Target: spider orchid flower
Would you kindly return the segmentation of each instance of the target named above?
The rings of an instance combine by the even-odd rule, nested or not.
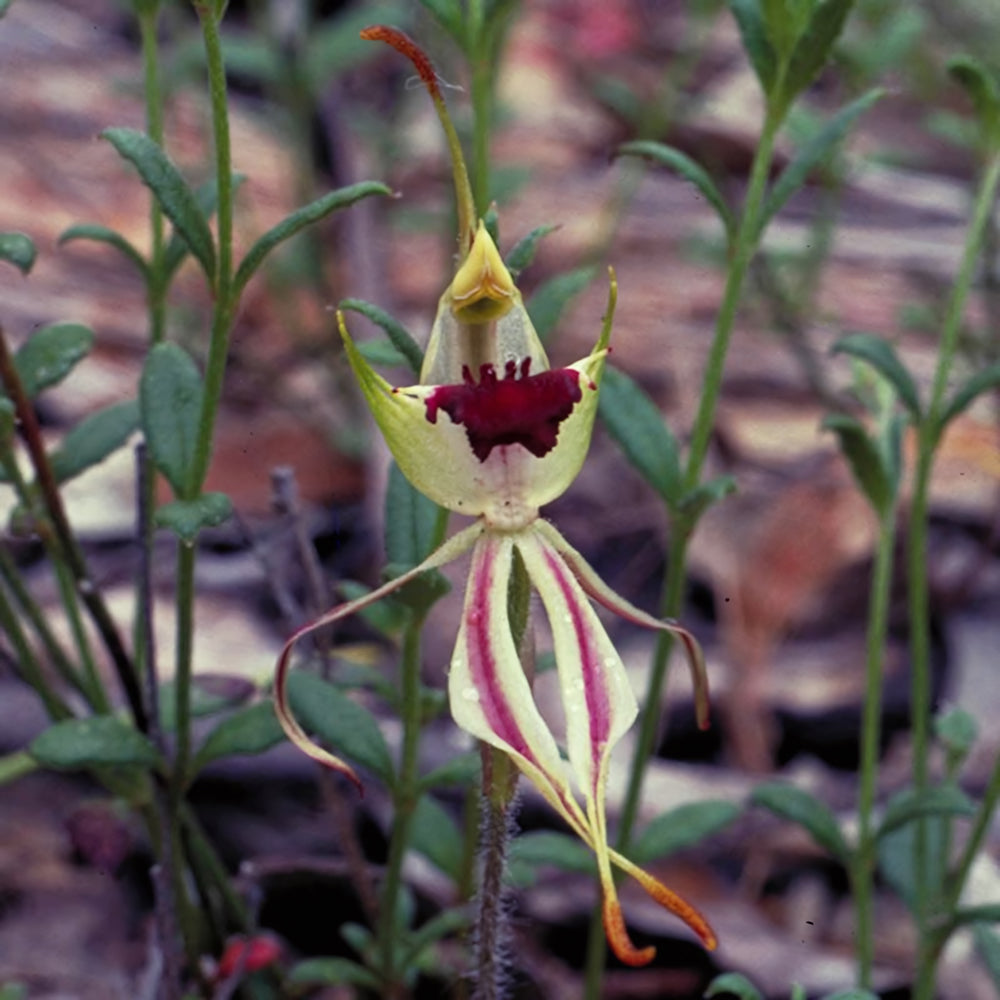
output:
[[[448,681],[451,711],[457,724],[476,738],[503,751],[595,854],[603,895],[603,914],[607,938],[619,960],[637,966],[651,961],[655,949],[634,947],[626,930],[612,872],[614,865],[635,878],[654,900],[683,919],[710,949],[716,942],[708,923],[692,906],[609,846],[605,801],[610,753],[637,717],[637,703],[622,662],[591,604],[591,600],[635,623],[676,634],[686,648],[694,677],[699,725],[707,725],[708,703],[704,664],[695,639],[676,623],[655,619],[613,592],[538,510],[565,491],[579,471],[589,447],[616,299],[614,274],[602,331],[591,355],[566,368],[552,370],[513,281],[484,225],[480,222],[465,259],[441,300],[418,385],[395,389],[375,372],[356,348],[340,314],[337,320],[348,358],[375,419],[404,475],[423,493],[452,512],[475,517],[477,521],[449,539],[419,565],[363,597],[333,609],[288,640],[279,662],[276,683],[278,714],[291,739],[310,756],[358,781],[351,767],[312,742],[289,711],[284,685],[293,645],[307,633],[345,617],[382,598],[425,571],[445,565],[471,549],[471,563],[462,616]],[[515,646],[508,614],[508,588],[516,552],[550,622],[565,722],[565,760],[555,737],[540,712]]]

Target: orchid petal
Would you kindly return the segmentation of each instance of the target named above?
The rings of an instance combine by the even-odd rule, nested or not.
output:
[[[709,728],[710,705],[706,665],[701,647],[691,632],[673,620],[656,618],[636,607],[607,586],[579,552],[572,548],[569,544],[551,523],[539,519],[536,529],[561,555],[586,593],[603,606],[627,620],[651,629],[670,632],[682,642],[686,651],[693,682],[696,716],[699,729]]]
[[[589,824],[570,787],[556,741],[538,709],[512,637],[508,611],[508,591],[515,536],[486,531],[474,547],[460,630],[449,674],[449,696],[452,714],[458,726],[482,741],[505,751],[579,836],[590,843]]]
[[[276,668],[274,694],[276,714],[290,741],[306,754],[323,765],[344,774],[362,791],[361,782],[354,770],[345,762],[316,744],[303,729],[291,711],[287,693],[287,678],[291,663],[291,654],[297,642],[321,628],[330,625],[363,609],[397,590],[424,572],[441,567],[453,561],[469,549],[483,532],[482,523],[476,522],[446,541],[420,564],[362,597],[335,607],[294,633],[283,646]]]

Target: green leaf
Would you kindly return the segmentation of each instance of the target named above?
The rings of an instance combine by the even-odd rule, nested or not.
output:
[[[985,926],[980,924],[973,927],[973,933],[977,950],[987,969],[999,994],[1000,992],[1000,937],[996,932]]]
[[[978,60],[968,55],[961,55],[950,60],[947,67],[949,74],[967,93],[972,101],[980,129],[981,140],[986,149],[991,150],[1000,145],[1000,88],[994,75]]]
[[[388,338],[376,340],[367,340],[356,344],[358,352],[368,363],[375,367],[409,367],[408,360]]]
[[[770,782],[758,786],[750,796],[751,803],[758,805],[803,827],[817,843],[842,863],[848,863],[850,850],[834,815],[824,803],[805,790],[780,782]]]
[[[821,1000],[879,1000],[879,997],[866,989],[857,988],[853,988],[825,995]]]
[[[345,208],[366,197],[377,194],[392,196],[392,190],[382,183],[366,181],[330,192],[307,205],[299,208],[261,236],[251,247],[237,269],[233,282],[233,295],[238,296],[250,278],[273,249],[308,226],[321,220],[335,211]]]
[[[734,803],[718,800],[707,800],[686,804],[667,811],[653,819],[636,842],[631,853],[636,862],[644,865],[651,861],[659,859],[696,844],[729,826],[739,815],[742,810]]]
[[[182,348],[173,343],[161,343],[154,346],[147,357],[141,377],[139,398],[142,426],[151,459],[171,484],[175,495],[182,496],[188,488],[188,482],[192,474],[203,398],[203,382],[196,364]]]
[[[0,0],[0,17],[3,17],[9,10],[13,0]],[[13,998],[13,1000],[17,1000],[21,994],[17,994],[17,998]],[[11,998],[5,998],[5,1000],[11,1000]],[[26,989],[25,994],[26,996]]]
[[[458,0],[419,0],[420,4],[430,13],[464,51],[466,42],[463,10]]]
[[[0,757],[0,786],[18,779],[38,769],[39,765],[37,761],[25,751],[17,751]]]
[[[790,55],[785,73],[782,80],[782,95],[788,104],[811,84],[827,62],[834,44],[841,33],[847,17],[855,0],[820,0],[813,5],[811,15],[804,31],[800,34]]]
[[[231,516],[233,510],[231,501],[227,495],[219,492],[206,492],[190,500],[178,500],[163,504],[156,509],[153,519],[156,525],[174,532],[183,542],[193,543],[201,529],[218,526]]]
[[[773,218],[795,191],[799,189],[814,170],[828,162],[834,148],[848,133],[859,116],[884,95],[884,90],[873,89],[840,110],[807,142],[802,146],[771,187],[764,202],[758,227],[758,236],[763,233]]]
[[[292,711],[304,728],[328,744],[334,752],[340,754],[370,770],[389,786],[393,785],[394,775],[391,754],[377,722],[371,712],[348,697],[334,685],[306,671],[292,671],[288,680],[288,693]]]
[[[326,957],[308,959],[300,962],[289,972],[286,982],[291,986],[352,985],[363,987],[377,992],[381,990],[382,982],[375,974],[360,964],[345,958]]]
[[[192,718],[200,718],[217,714],[223,710],[237,707],[247,702],[256,692],[256,688],[252,682],[230,674],[219,674],[199,673],[194,676],[188,693],[189,711]],[[159,714],[161,726],[165,731],[172,732],[176,727],[176,686],[174,681],[167,681],[159,687]]]
[[[25,275],[29,274],[36,259],[37,251],[33,241],[25,234],[18,232],[2,232],[0,236],[0,259],[9,263],[16,267]]]
[[[919,790],[913,789],[906,789],[894,796],[887,806],[877,833],[877,837],[883,837],[921,817],[940,816],[968,816],[974,814],[975,808],[973,801],[959,788],[951,783]]]
[[[481,770],[481,754],[477,751],[471,751],[454,756],[446,763],[430,771],[420,779],[418,786],[420,790],[449,787],[472,787],[479,781]]]
[[[199,262],[210,284],[214,283],[216,266],[215,247],[212,233],[193,193],[177,169],[158,145],[144,133],[124,128],[108,128],[100,134],[109,141],[120,155],[135,166],[145,184],[150,188],[164,213],[187,244],[188,248]]]
[[[516,243],[506,256],[505,263],[512,276],[516,277],[532,263],[537,252],[538,246],[542,238],[559,228],[559,224],[550,224],[537,227]]]
[[[163,262],[163,280],[167,284],[189,251],[188,244],[180,233],[175,231],[169,240],[164,251]],[[217,210],[218,198],[218,186],[216,177],[195,188],[194,199],[207,225]],[[231,176],[232,189],[235,194],[245,179],[244,175],[234,172]]]
[[[729,0],[729,7],[738,25],[744,49],[751,63],[765,94],[770,95],[775,84],[777,73],[777,56],[767,36],[761,12],[759,0]]]
[[[940,435],[952,420],[967,409],[978,396],[987,391],[1000,387],[1000,362],[995,362],[971,376],[967,381],[955,391],[941,415],[935,432]]]
[[[130,400],[113,404],[86,417],[68,432],[60,445],[50,456],[53,471],[58,482],[64,483],[102,461],[123,445],[139,427],[139,406],[137,400]]]
[[[983,904],[959,908],[954,914],[951,923],[953,927],[966,926],[970,924],[978,925],[1000,922],[1000,902],[996,903]]]
[[[660,410],[646,392],[628,375],[618,369],[609,367],[605,369],[601,384],[599,398],[599,414],[608,431],[630,463],[669,505],[676,501],[682,486],[678,442],[668,427]]]
[[[517,836],[510,845],[510,861],[535,866],[545,865],[559,868],[567,871],[591,874],[595,871],[595,861],[592,853],[580,840],[565,834],[552,831],[534,831]]]
[[[15,364],[26,394],[33,399],[42,391],[59,383],[92,348],[94,337],[94,332],[84,325],[73,323],[57,323],[40,329],[25,342],[16,353]]]
[[[412,968],[419,967],[423,952],[446,936],[466,930],[469,926],[470,919],[467,913],[460,909],[448,909],[427,921],[416,932],[409,935],[406,948],[402,955],[401,968]]]
[[[833,345],[832,354],[843,353],[866,362],[880,374],[893,388],[901,402],[916,421],[921,419],[922,410],[917,387],[912,377],[901,361],[892,344],[882,338],[862,333],[856,333],[843,337]]]
[[[145,281],[149,281],[149,270],[148,263],[136,247],[121,234],[105,226],[97,224],[79,224],[70,227],[61,234],[58,241],[59,245],[78,240],[87,240],[105,244],[112,247],[122,254],[128,261],[136,267]]]
[[[735,232],[736,224],[732,213],[721,192],[707,171],[689,156],[676,148],[659,142],[637,140],[622,144],[618,149],[618,155],[634,155],[648,159],[677,173],[683,178],[693,184],[715,210],[723,224],[728,239],[732,239]]]
[[[385,548],[388,562],[411,568],[423,561],[431,552],[437,539],[440,507],[421,493],[406,479],[394,461],[389,471],[385,505]]]
[[[539,336],[543,341],[553,331],[566,307],[572,299],[582,292],[593,279],[598,271],[595,267],[582,267],[556,276],[541,284],[536,290],[527,304],[527,311]]]
[[[412,819],[410,846],[428,859],[439,869],[456,882],[460,880],[464,857],[464,841],[461,831],[452,816],[432,796],[424,795],[419,800]]]
[[[742,974],[730,972],[718,976],[712,980],[703,996],[708,999],[726,994],[734,995],[742,1000],[763,1000],[762,995],[750,981]]]
[[[887,513],[894,501],[896,487],[882,453],[861,422],[852,416],[841,414],[832,414],[823,419],[822,427],[837,434],[841,449],[862,492],[879,515]]]
[[[916,839],[917,823],[910,822],[878,837],[877,846],[879,869],[886,881],[911,910],[915,913],[916,885]],[[926,885],[930,898],[937,896],[943,889],[947,871],[947,854],[948,830],[952,821],[939,815],[932,815],[922,820],[925,831],[925,847],[923,858]],[[888,809],[894,808],[894,798],[889,802]]]
[[[681,496],[673,506],[673,510],[692,523],[696,522],[708,508],[736,492],[737,487],[735,479],[731,476],[725,475],[709,480],[698,485]]]
[[[378,307],[365,301],[356,299],[345,299],[340,303],[339,308],[360,313],[383,329],[391,342],[402,356],[415,375],[419,376],[423,363],[423,351],[409,332],[392,316]]]
[[[0,986],[0,1000],[28,1000],[28,991],[27,986],[20,982],[7,982]],[[12,0],[0,0],[0,18],[4,15],[9,7]]]
[[[52,725],[32,741],[28,749],[32,756],[42,765],[59,769],[75,770],[101,766],[134,765],[153,768],[159,761],[159,756],[153,744],[133,727],[113,716],[94,716],[86,719],[70,719]]]
[[[199,770],[213,760],[232,755],[255,755],[263,753],[284,740],[284,732],[275,714],[273,702],[269,699],[238,710],[220,722],[208,735],[195,756],[194,769]]]

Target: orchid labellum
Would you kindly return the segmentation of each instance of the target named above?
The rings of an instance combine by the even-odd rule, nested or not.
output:
[[[484,224],[466,229],[463,261],[441,299],[418,385],[395,389],[371,368],[354,344],[340,313],[337,320],[348,358],[375,419],[401,471],[417,489],[449,511],[477,518],[419,565],[359,599],[336,607],[291,637],[280,655],[276,683],[278,714],[291,739],[310,756],[359,782],[349,765],[312,742],[289,710],[285,683],[294,644],[306,634],[363,609],[430,569],[441,567],[472,549],[466,596],[448,680],[451,713],[461,729],[507,754],[543,797],[595,854],[602,890],[605,931],[615,954],[627,964],[642,965],[653,959],[654,948],[636,949],[626,932],[612,871],[613,865],[634,877],[657,902],[683,919],[710,949],[716,940],[706,921],[693,907],[610,847],[604,806],[611,751],[634,722],[638,709],[624,666],[592,606],[593,601],[635,623],[676,634],[686,648],[694,677],[699,725],[707,725],[708,699],[703,659],[693,637],[677,624],[652,618],[612,591],[538,510],[567,490],[583,464],[590,442],[617,294],[613,273],[603,329],[591,354],[572,366],[552,370],[514,282]],[[509,615],[509,585],[516,552],[550,622],[565,722],[565,754],[539,710],[515,646]],[[404,46],[392,29],[376,29],[399,49]]]

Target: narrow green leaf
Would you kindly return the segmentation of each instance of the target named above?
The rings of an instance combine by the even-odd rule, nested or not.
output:
[[[154,519],[156,525],[172,531],[184,542],[193,543],[201,530],[220,525],[232,515],[232,503],[228,495],[218,492],[206,492],[190,500],[176,500],[162,505],[155,510]]]
[[[803,827],[817,843],[845,865],[849,861],[850,850],[834,815],[827,805],[805,790],[780,782],[770,782],[758,786],[750,796],[751,803],[758,805]]]
[[[534,831],[517,836],[510,846],[510,859],[512,863],[516,862],[536,866],[546,865],[569,871],[590,874],[594,872],[595,866],[593,854],[582,842],[571,836],[553,831]]]
[[[876,102],[885,92],[880,89],[874,89],[866,93],[837,112],[822,129],[800,148],[770,189],[763,206],[757,235],[762,234],[773,218],[795,191],[799,189],[815,169],[828,162],[834,148],[848,133],[859,116]]]
[[[448,909],[422,924],[418,930],[410,935],[400,964],[400,968],[418,968],[424,952],[430,947],[445,937],[466,930],[470,924],[469,914],[460,909]]]
[[[419,376],[423,361],[423,350],[409,332],[392,316],[378,307],[365,301],[356,299],[345,299],[339,304],[339,308],[360,313],[383,329],[393,345],[406,360],[406,362],[415,375]]]
[[[377,340],[367,340],[356,344],[358,352],[368,363],[375,367],[389,368],[394,367],[409,367],[408,360],[389,339],[385,338]]]
[[[995,362],[971,376],[952,395],[938,421],[937,434],[941,434],[952,420],[966,410],[977,397],[987,391],[1000,387],[1000,362]]]
[[[886,513],[894,500],[895,488],[881,452],[861,422],[851,416],[843,414],[827,415],[821,424],[824,429],[833,431],[838,437],[841,449],[862,492],[879,515]]]
[[[879,1000],[879,997],[866,989],[857,988],[853,988],[825,995],[821,1000]]]
[[[648,159],[677,173],[695,187],[715,210],[723,224],[728,239],[732,239],[736,226],[733,215],[721,192],[707,171],[689,156],[676,148],[659,142],[637,140],[622,144],[618,149],[618,155],[634,155]]]
[[[135,166],[144,182],[152,191],[164,213],[184,240],[191,252],[199,262],[210,283],[214,283],[216,266],[215,246],[211,231],[192,191],[160,146],[142,132],[124,128],[108,128],[100,134],[111,143],[119,154]]]
[[[163,262],[163,280],[167,285],[189,251],[188,244],[180,233],[176,231],[171,236],[164,251]],[[218,188],[217,179],[213,177],[195,189],[194,199],[207,225],[217,210],[218,200]],[[231,179],[233,194],[237,192],[245,179],[245,175],[233,172]]]
[[[59,245],[78,240],[86,240],[105,244],[112,247],[122,254],[127,260],[137,268],[145,281],[149,281],[149,272],[148,263],[136,247],[121,234],[105,226],[97,224],[79,224],[70,227],[61,234],[58,241]]]
[[[420,798],[412,819],[410,846],[423,855],[457,883],[461,876],[464,857],[464,838],[453,817],[431,796],[425,795]]]
[[[961,55],[950,60],[947,67],[950,75],[967,93],[972,101],[980,129],[981,138],[986,149],[995,149],[1000,143],[1000,88],[994,75],[978,60],[968,55]]]
[[[38,769],[39,764],[27,751],[17,751],[0,757],[0,786],[18,779]]]
[[[295,965],[289,973],[286,982],[292,986],[354,985],[377,992],[381,990],[382,982],[375,974],[363,966],[346,958],[332,957],[306,959]]]
[[[366,197],[377,194],[391,196],[393,191],[382,183],[366,181],[330,192],[309,204],[298,209],[265,233],[253,244],[239,265],[233,283],[234,295],[238,295],[269,253],[276,247],[308,226],[326,217],[335,211],[345,208]]]
[[[788,64],[782,82],[782,93],[788,105],[813,82],[828,61],[834,45],[841,32],[855,0],[819,0],[813,6],[809,20],[796,42],[788,60]]]
[[[370,770],[390,787],[394,780],[392,758],[377,721],[370,711],[348,697],[332,684],[303,670],[291,672],[288,682],[288,693],[292,711],[304,728],[328,744],[334,752],[340,754]]]
[[[151,459],[170,483],[176,496],[183,496],[187,488],[193,465],[203,398],[203,382],[196,364],[182,348],[173,343],[161,343],[154,346],[147,357],[141,377],[139,399],[142,426]]]
[[[263,753],[284,740],[284,733],[275,713],[273,702],[269,699],[238,710],[220,722],[208,735],[195,756],[194,769],[198,771],[211,761],[231,755],[255,755]]]
[[[974,925],[973,931],[976,948],[986,967],[997,991],[1000,995],[1000,936],[996,932],[982,924]]]
[[[728,994],[736,996],[741,1000],[763,1000],[762,995],[752,983],[742,974],[730,972],[718,976],[713,979],[703,996],[708,999]]]
[[[153,744],[133,727],[113,716],[94,716],[86,719],[70,719],[52,725],[32,741],[28,749],[32,756],[44,766],[60,769],[75,770],[99,766],[133,765],[151,767],[158,763],[159,756]]]
[[[13,0],[0,0],[0,17],[3,17],[9,10]]]
[[[559,224],[550,224],[537,227],[517,242],[507,255],[504,263],[515,278],[533,262],[541,239],[559,228]]]
[[[886,881],[914,913],[916,892],[916,838],[917,824],[910,822],[878,837],[877,846],[879,869]],[[952,820],[938,815],[931,815],[923,820],[925,835],[925,847],[923,858],[925,882],[930,898],[935,898],[943,889],[947,872],[947,854],[948,830]],[[894,806],[895,798],[889,802],[889,810]]]
[[[33,399],[42,391],[57,384],[68,375],[79,361],[89,353],[94,341],[94,332],[83,324],[69,323],[58,323],[44,327],[36,332],[20,347],[15,356],[15,364],[27,395]]]
[[[586,288],[596,275],[597,271],[596,267],[582,267],[553,277],[538,287],[527,304],[528,313],[540,338],[544,341],[554,329],[567,305]]]
[[[777,73],[777,59],[774,49],[767,37],[759,0],[729,0],[729,6],[739,28],[743,46],[765,94],[770,95],[775,84]]]
[[[673,510],[682,515],[690,522],[696,522],[708,508],[736,492],[737,486],[734,477],[725,474],[702,483],[682,495],[672,506]]]
[[[921,419],[922,409],[916,384],[909,372],[902,363],[892,344],[882,338],[867,334],[857,333],[843,337],[833,345],[832,354],[842,353],[862,360],[869,364],[892,386],[901,402],[916,421]]]
[[[0,259],[13,265],[26,275],[31,271],[37,256],[37,250],[31,238],[25,234],[18,232],[2,232],[0,236]]]
[[[410,567],[418,564],[430,554],[437,536],[440,508],[415,488],[405,477],[393,461],[390,466],[385,503],[385,546],[388,562]]]
[[[458,0],[419,0],[420,4],[429,12],[464,51],[466,43],[463,8]]]
[[[730,802],[715,799],[686,804],[667,811],[654,819],[647,827],[634,845],[631,854],[636,863],[644,864],[659,859],[696,844],[729,826],[741,813],[740,807]]]
[[[960,788],[952,784],[927,787],[921,790],[907,789],[894,796],[887,806],[877,833],[877,837],[883,837],[921,817],[938,816],[968,816],[974,814],[975,807],[972,801]]]
[[[113,404],[86,417],[67,434],[60,445],[51,455],[52,468],[58,482],[63,483],[102,461],[123,445],[139,427],[139,406],[137,400],[130,400]]]
[[[455,787],[472,787],[479,781],[481,770],[481,754],[477,751],[470,751],[454,757],[444,764],[430,771],[420,779],[419,786],[421,790],[436,788]]]
[[[951,921],[954,927],[965,926],[972,924],[979,925],[991,923],[1000,923],[1000,902],[996,903],[984,904],[958,908]]]
[[[191,718],[202,718],[217,714],[227,709],[236,708],[248,702],[255,694],[257,689],[252,682],[231,674],[196,673],[187,694]],[[176,729],[176,708],[177,694],[175,681],[170,680],[159,686],[159,715],[162,728],[170,733]]]
[[[604,424],[630,463],[669,505],[676,501],[682,486],[678,442],[668,427],[660,410],[644,390],[630,377],[618,369],[609,367],[604,371],[599,396],[599,414]]]

